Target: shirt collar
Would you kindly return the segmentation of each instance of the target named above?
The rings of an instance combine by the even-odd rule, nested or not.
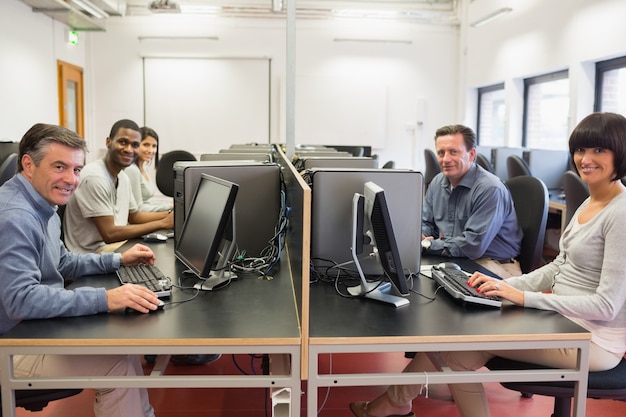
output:
[[[475,182],[478,174],[478,166],[476,163],[472,163],[472,165],[470,168],[462,178],[458,185],[453,188],[463,187],[467,188],[471,188]],[[444,176],[444,180],[442,184],[445,188],[450,189],[451,185],[449,179]]]
[[[43,198],[34,188],[30,182],[24,177],[22,173],[18,173],[16,176],[17,180],[22,184],[29,196],[34,202],[38,209],[40,209],[47,213],[51,215],[58,209],[58,205],[51,206],[48,201]]]

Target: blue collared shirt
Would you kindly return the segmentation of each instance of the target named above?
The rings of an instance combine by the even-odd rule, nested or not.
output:
[[[511,195],[507,188],[498,177],[488,172],[474,163],[469,171],[465,174],[458,185],[452,190],[449,180],[441,173],[434,177],[427,190],[423,209],[422,226],[422,235],[435,237],[428,252],[456,257],[467,257],[471,259],[488,258],[499,260],[514,258],[518,256],[521,248],[522,232],[518,224]]]

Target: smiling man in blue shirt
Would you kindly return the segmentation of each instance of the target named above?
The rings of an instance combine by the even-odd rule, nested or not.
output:
[[[422,246],[425,252],[454,257],[466,257],[472,259],[503,278],[513,276],[521,275],[519,264],[515,259],[519,254],[521,246],[522,232],[518,224],[512,199],[509,191],[498,177],[488,172],[475,163],[476,153],[474,132],[468,127],[460,125],[450,125],[438,129],[435,135],[436,152],[441,171],[431,182],[426,193],[423,210],[422,225]]]

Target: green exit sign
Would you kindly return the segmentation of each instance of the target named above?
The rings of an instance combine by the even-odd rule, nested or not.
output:
[[[77,32],[73,30],[70,30],[68,33],[68,42],[73,45],[77,45],[79,41],[79,37]]]

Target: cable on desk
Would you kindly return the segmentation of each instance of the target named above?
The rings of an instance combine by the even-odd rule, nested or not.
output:
[[[259,257],[246,257],[246,252],[238,249],[230,263],[229,263],[231,271],[243,273],[254,273],[263,278],[272,279],[271,271],[280,260],[285,243],[285,237],[288,223],[289,209],[286,204],[286,195],[284,182],[281,175],[281,197],[279,216],[274,231],[274,236],[268,241],[268,245],[261,252]]]

